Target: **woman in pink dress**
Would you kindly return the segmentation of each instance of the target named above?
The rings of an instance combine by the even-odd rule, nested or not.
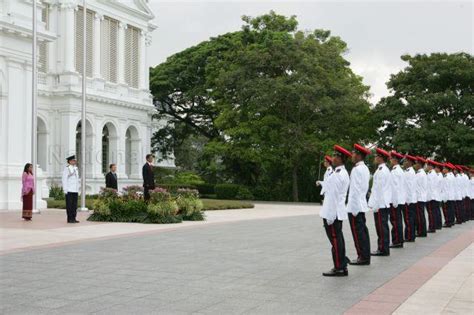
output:
[[[24,168],[24,171],[22,177],[22,195],[23,205],[22,218],[29,222],[32,218],[33,197],[35,190],[34,183],[33,166],[31,163],[27,163]]]

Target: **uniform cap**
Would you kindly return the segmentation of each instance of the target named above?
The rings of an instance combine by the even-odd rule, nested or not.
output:
[[[426,159],[422,158],[424,157],[418,156],[416,157],[416,161],[422,164],[425,164],[427,162]]]
[[[372,152],[370,150],[366,148],[361,145],[357,144],[354,144],[354,150],[366,155],[368,155]]]
[[[386,151],[382,149],[378,148],[376,148],[376,155],[381,156],[387,158],[391,157],[390,156],[390,154]]]
[[[332,163],[332,157],[328,155],[324,155],[326,156],[324,158],[327,162]]]
[[[393,150],[390,153],[390,157],[392,158],[401,159],[405,158],[403,157],[405,156]]]
[[[406,153],[405,158],[414,162],[416,162],[417,158],[413,156],[407,154]]]
[[[427,158],[426,163],[427,163],[433,166],[438,166],[438,163],[435,161],[428,159]]]
[[[338,145],[334,145],[334,150],[339,153],[348,156],[346,157],[351,157],[352,155],[352,153],[346,149]]]
[[[67,161],[76,160],[75,155],[72,155],[66,158]]]

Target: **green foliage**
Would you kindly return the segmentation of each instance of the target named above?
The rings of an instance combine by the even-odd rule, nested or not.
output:
[[[252,194],[248,188],[244,186],[236,184],[217,184],[215,187],[215,191],[218,199],[253,199],[253,195]]]
[[[215,194],[215,185],[213,184],[205,183],[201,183],[203,184],[199,184],[195,185],[197,190],[199,191],[199,195],[200,194],[210,195]]]
[[[203,210],[218,210],[237,209],[250,208],[254,208],[254,204],[251,203],[247,201],[233,200],[229,200],[209,199],[202,199],[203,205]]]
[[[327,30],[299,31],[296,17],[287,18],[271,12],[258,17],[243,17],[244,24],[242,30],[221,35],[187,49],[168,58],[166,62],[152,69],[150,75],[151,89],[157,102],[157,117],[171,117],[166,125],[154,135],[153,146],[170,154],[191,138],[204,137],[208,142],[201,141],[197,163],[186,163],[195,165],[204,179],[209,182],[235,182],[252,188],[256,195],[264,195],[272,198],[300,200],[308,201],[315,193],[305,187],[314,187],[314,179],[306,176],[314,166],[316,156],[332,147],[334,143],[348,144],[368,138],[375,129],[365,121],[369,118],[368,88],[362,84],[362,78],[354,74],[343,56],[347,50],[346,44],[338,37],[332,36]],[[239,196],[237,191],[232,198],[250,198],[249,191],[242,190]]]
[[[57,200],[65,200],[65,194],[63,190],[62,186],[61,186],[54,184],[52,185],[51,186],[49,192],[49,197],[54,199]]]
[[[448,54],[444,53],[434,53],[429,55],[402,56],[402,60],[408,62],[408,66],[397,74],[392,75],[387,85],[393,95],[382,99],[374,110],[374,125],[379,126],[377,138],[382,146],[397,148],[400,152],[408,152],[415,155],[431,156],[436,159],[451,161],[460,164],[472,163],[474,159],[474,116],[472,115],[474,106],[474,59],[472,55],[465,53]]]
[[[165,189],[170,192],[172,193],[176,193],[178,189],[184,189],[182,188],[189,189],[196,189],[196,187],[195,185],[187,184],[160,184],[159,187]]]

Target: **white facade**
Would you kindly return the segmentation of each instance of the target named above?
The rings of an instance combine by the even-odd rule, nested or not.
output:
[[[145,0],[87,0],[87,67],[86,176],[88,193],[97,192],[104,184],[104,174],[110,163],[118,164],[119,186],[141,184],[141,166],[151,146],[150,141],[153,131],[160,122],[152,119],[154,112],[149,86],[146,58],[147,48],[150,43],[150,33],[156,28],[151,22],[154,17]],[[38,2],[39,33],[38,124],[38,184],[37,195],[39,208],[46,205],[40,198],[47,197],[50,184],[59,184],[66,157],[72,154],[80,157],[80,142],[82,47],[82,0],[47,0]],[[21,209],[20,195],[21,175],[24,164],[31,161],[31,108],[32,0],[0,0],[0,209]],[[173,167],[173,160],[164,160],[160,166]]]

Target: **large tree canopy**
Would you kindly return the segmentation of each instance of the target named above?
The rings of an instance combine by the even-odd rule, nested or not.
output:
[[[382,99],[374,110],[374,117],[379,128],[378,133],[378,139],[381,144],[406,152],[422,155],[432,155],[437,158],[449,160],[458,163],[472,163],[474,159],[474,99],[473,95],[474,85],[474,60],[472,56],[466,53],[446,54],[437,53],[429,55],[402,56],[402,60],[407,61],[409,65],[403,70],[397,74],[393,75],[387,85],[393,95]]]
[[[272,13],[255,18],[243,17],[244,25],[240,31],[219,36],[175,55],[151,71],[151,88],[157,103],[158,115],[169,118],[169,124],[155,134],[154,143],[170,152],[191,136],[205,136],[209,141],[204,148],[206,156],[220,159],[230,176],[231,180],[263,190],[262,195],[279,194],[292,195],[293,200],[298,200],[301,191],[313,190],[314,177],[307,176],[318,168],[317,157],[337,142],[346,146],[369,137],[373,128],[366,123],[370,110],[367,100],[368,88],[362,84],[362,79],[354,74],[343,56],[346,51],[346,45],[340,38],[331,36],[329,31],[318,30],[304,32],[298,31],[296,17],[288,18]]]

